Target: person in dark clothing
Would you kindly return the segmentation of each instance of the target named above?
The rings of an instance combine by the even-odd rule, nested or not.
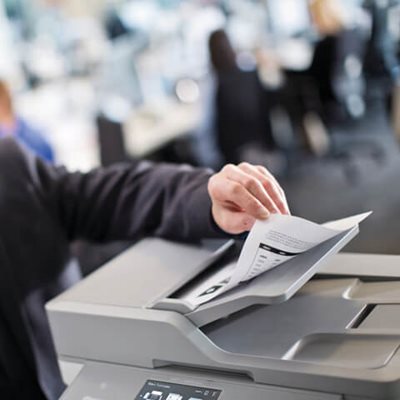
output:
[[[50,165],[23,149],[12,138],[0,139],[0,399],[15,400],[54,400],[59,398],[64,389],[44,307],[46,302],[79,280],[78,265],[70,258],[69,243],[78,238],[99,242],[124,239],[135,239],[150,235],[183,241],[195,241],[205,237],[219,237],[248,231],[256,220],[267,218],[271,212],[289,213],[284,194],[276,181],[265,168],[245,164],[225,166],[219,173],[214,174],[209,170],[163,164],[157,165],[146,162],[135,164],[121,164],[94,170],[88,173],[69,173],[63,168]]]
[[[372,31],[365,54],[364,63],[364,67],[369,79],[377,80],[381,85],[383,84],[386,90],[390,89],[392,81],[397,81],[400,77],[400,60],[396,53],[396,40],[390,32],[390,13],[391,9],[400,5],[399,0],[376,1],[378,0],[364,0],[364,7],[370,12],[372,21]]]
[[[243,151],[250,146],[267,150],[274,148],[274,142],[272,137],[269,116],[270,107],[267,100],[271,95],[262,86],[256,70],[244,71],[239,68],[236,63],[236,54],[225,31],[217,30],[210,35],[209,42],[209,48],[210,58],[215,77],[215,98],[213,102],[215,109],[215,127],[216,141],[224,162],[236,163],[243,159]]]

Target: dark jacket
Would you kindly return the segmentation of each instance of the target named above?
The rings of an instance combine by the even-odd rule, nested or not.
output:
[[[37,129],[29,124],[24,120],[17,117],[15,125],[12,129],[5,129],[0,123],[0,138],[7,136],[7,133],[18,141],[24,145],[36,154],[43,159],[49,162],[54,162],[54,153],[52,148],[42,133]]]
[[[0,398],[9,400],[16,399],[55,399],[60,396],[63,386],[43,304],[79,279],[78,266],[70,259],[69,242],[81,238],[97,242],[124,239],[136,239],[143,236],[154,235],[178,240],[191,241],[220,234],[213,224],[210,212],[210,201],[206,187],[210,172],[183,166],[153,165],[149,163],[123,164],[97,170],[87,173],[68,173],[64,168],[51,166],[26,152],[11,139],[2,139],[0,143]]]

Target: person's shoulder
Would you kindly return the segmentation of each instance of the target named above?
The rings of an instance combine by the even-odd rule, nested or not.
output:
[[[7,137],[0,139],[0,155],[3,157],[11,156],[14,157],[18,156],[20,157],[24,157],[26,156],[26,152],[19,142],[18,142],[12,137]]]
[[[8,165],[13,168],[21,168],[26,167],[29,163],[29,153],[22,145],[12,138],[7,138],[0,139],[0,163],[3,167]]]

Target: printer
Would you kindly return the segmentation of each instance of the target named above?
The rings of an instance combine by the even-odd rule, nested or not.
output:
[[[184,300],[184,291],[237,256],[241,246],[232,242],[209,241],[198,244],[180,244],[157,238],[145,238],[69,290],[50,302],[46,306],[55,345],[60,361],[65,366],[78,366],[79,370],[61,399],[69,400],[335,400],[400,399],[400,260],[397,256],[337,253],[358,231],[354,228],[206,303],[196,307]]]

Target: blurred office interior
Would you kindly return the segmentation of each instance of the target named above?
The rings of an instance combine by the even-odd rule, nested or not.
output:
[[[246,161],[267,166],[279,179],[286,191],[293,214],[321,222],[373,209],[374,214],[362,227],[362,232],[346,250],[400,254],[400,0],[46,0],[0,0],[0,79],[7,84],[12,96],[13,111],[25,130],[36,132],[51,150],[50,162],[85,171],[95,167],[123,161],[132,162],[142,159],[190,164],[218,169],[225,163]]]

